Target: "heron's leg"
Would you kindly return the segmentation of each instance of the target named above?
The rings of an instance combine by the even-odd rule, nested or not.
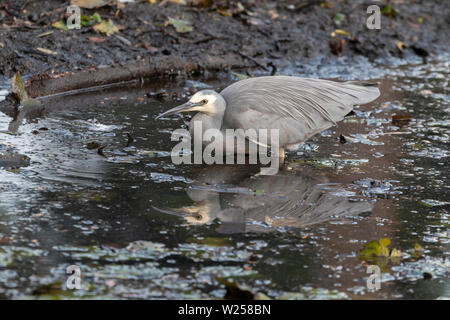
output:
[[[282,148],[279,148],[279,161],[280,165],[284,163],[285,157],[285,152],[284,148],[280,147]]]

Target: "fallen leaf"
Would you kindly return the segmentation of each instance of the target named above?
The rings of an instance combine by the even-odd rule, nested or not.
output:
[[[228,10],[224,9],[217,9],[216,12],[223,16],[230,17],[232,17],[232,13]]]
[[[424,250],[423,248],[420,244],[416,243],[415,243],[414,247],[414,251],[420,252],[418,251],[423,252]]]
[[[337,13],[333,19],[333,21],[335,24],[339,26],[343,21],[345,21],[346,18],[344,14],[338,13]]]
[[[395,18],[399,13],[400,12],[396,9],[393,9],[390,5],[386,5],[381,9],[381,13],[386,16],[391,18]]]
[[[47,31],[49,32],[45,32],[38,35],[36,36],[39,38],[47,36],[53,34],[53,31]]]
[[[344,30],[340,29],[336,29],[334,32],[337,34],[342,35],[349,37],[351,37],[351,34],[348,32]]]
[[[38,106],[42,103],[41,102],[35,99],[33,99],[29,98],[24,86],[24,84],[19,73],[16,73],[11,79],[11,90],[24,108],[29,108],[33,107]],[[13,120],[10,125],[15,123]]]
[[[398,42],[397,40],[396,45],[398,49],[403,50],[409,46],[403,42],[399,41]]]
[[[71,5],[76,5],[82,8],[90,9],[97,8],[104,6],[107,4],[107,1],[103,0],[71,0]]]
[[[54,27],[65,31],[69,30],[69,29],[63,19],[60,19],[62,20],[56,22],[51,25]]]
[[[96,43],[100,43],[105,41],[106,39],[102,37],[98,37],[92,36],[87,38],[89,39],[89,40]]]
[[[412,116],[408,114],[400,114],[398,115],[393,115],[392,118],[392,124],[399,127],[408,125],[412,118]]]
[[[255,294],[252,292],[250,288],[245,285],[240,285],[234,280],[224,278],[220,277],[216,277],[217,280],[226,287],[226,293],[224,297],[226,299],[231,299],[248,300],[252,300],[255,298]]]
[[[19,73],[18,72],[12,77],[11,82],[11,90],[20,101],[22,101],[28,99],[28,96],[26,90],[25,92],[24,84]]]
[[[183,20],[176,19],[172,18],[169,17],[167,24],[169,24],[173,26],[178,33],[185,33],[190,32],[194,29],[193,28],[190,22]]]
[[[402,256],[402,252],[400,250],[393,248],[390,254],[391,258],[401,258]]]
[[[104,21],[104,19],[101,23],[97,24],[93,27],[95,31],[105,34],[108,36],[109,36],[119,31],[118,27],[114,24],[112,20]]]
[[[57,52],[47,49],[38,47],[38,48],[35,49],[43,53],[51,55],[57,55]]]

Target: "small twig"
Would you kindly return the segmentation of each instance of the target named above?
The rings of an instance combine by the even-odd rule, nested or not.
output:
[[[257,66],[266,71],[268,71],[268,69],[263,65],[256,60],[252,57],[245,54],[237,50],[233,51],[243,57],[248,59],[257,65]]]

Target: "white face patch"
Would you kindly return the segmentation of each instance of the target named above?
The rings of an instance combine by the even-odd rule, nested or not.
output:
[[[189,99],[190,102],[195,103],[200,103],[204,100],[208,101],[200,106],[192,108],[192,110],[196,110],[207,113],[213,113],[217,110],[216,109],[214,104],[217,99],[218,94],[212,91],[207,92],[203,91],[200,91],[196,93]]]

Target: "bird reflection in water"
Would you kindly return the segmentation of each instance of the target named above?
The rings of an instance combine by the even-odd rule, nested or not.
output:
[[[281,227],[292,228],[299,228],[325,222],[329,220],[355,216],[371,212],[374,204],[360,199],[347,197],[345,192],[340,195],[336,190],[338,184],[330,183],[329,179],[323,174],[319,175],[309,168],[290,163],[288,169],[280,170],[277,175],[258,175],[260,167],[245,165],[221,165],[198,167],[193,170],[195,182],[186,189],[187,195],[195,204],[180,208],[165,208],[153,207],[157,211],[182,217],[188,224],[195,225],[211,224],[219,221],[220,225],[217,230],[221,233],[260,232],[274,231]]]

